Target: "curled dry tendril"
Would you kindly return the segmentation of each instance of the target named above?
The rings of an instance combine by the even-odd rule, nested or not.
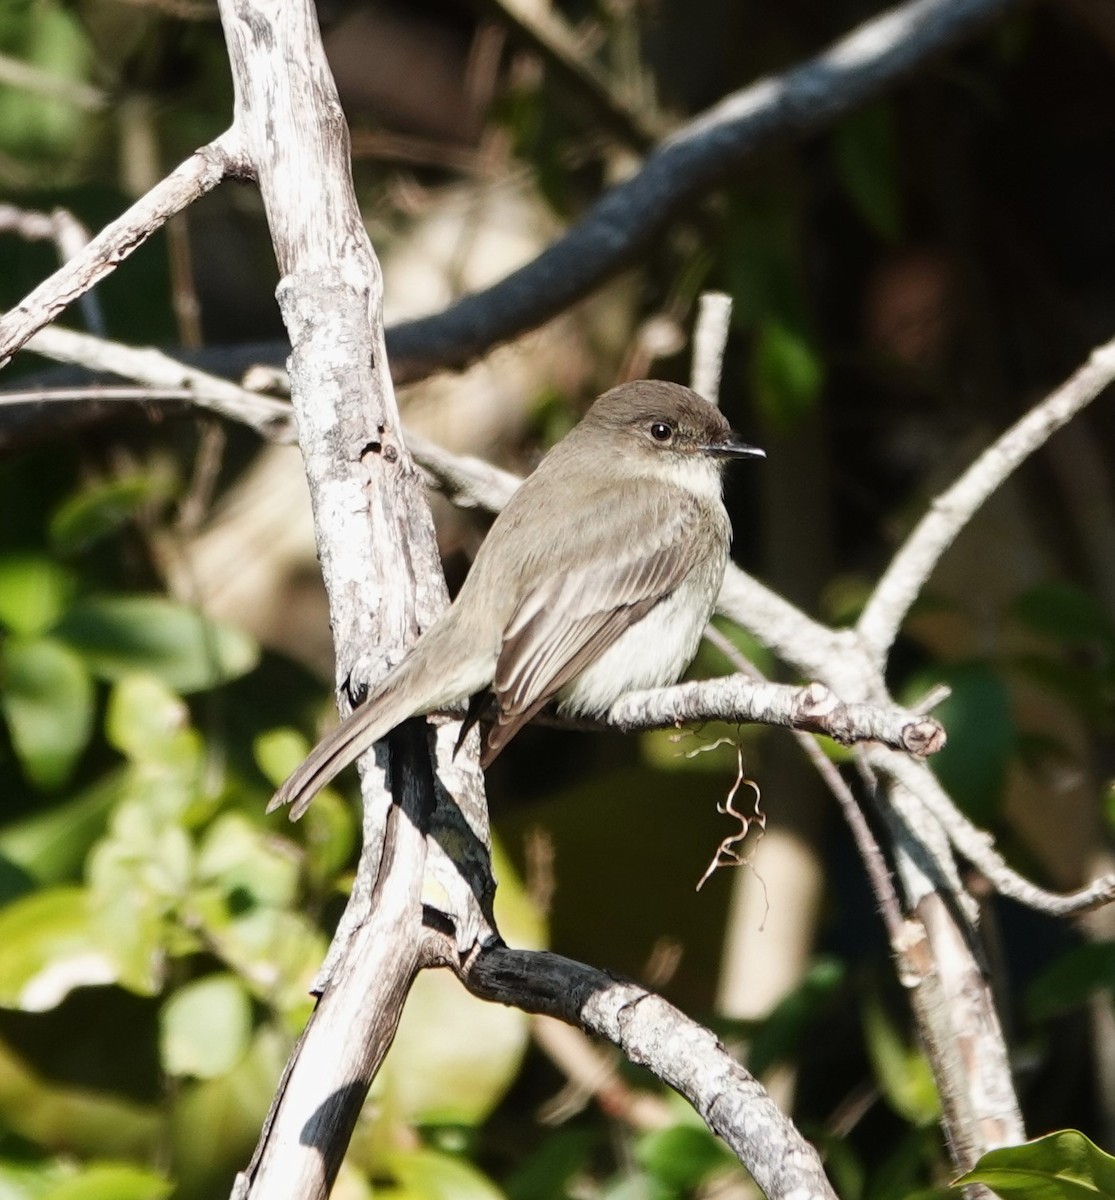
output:
[[[739,828],[722,840],[708,866],[695,887],[698,892],[717,869],[724,867],[737,867],[750,863],[758,840],[766,829],[766,815],[761,806],[761,792],[757,783],[747,778],[744,770],[741,747],[736,744],[737,776],[726,798],[716,806],[719,812],[732,817],[739,823]],[[753,813],[749,815],[736,808],[734,801],[744,783],[751,789],[754,795]],[[745,854],[743,844],[753,826],[758,831],[756,840]],[[709,745],[691,753],[697,753],[714,747]],[[719,745],[730,740],[722,739],[714,745]]]

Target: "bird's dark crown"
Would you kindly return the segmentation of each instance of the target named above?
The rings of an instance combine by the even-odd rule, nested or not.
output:
[[[693,391],[678,384],[655,380],[638,380],[618,386],[605,393],[593,404],[582,422],[585,426],[613,432],[635,432],[648,447],[688,454],[707,452],[708,448],[731,442],[734,435],[728,422],[718,408]]]

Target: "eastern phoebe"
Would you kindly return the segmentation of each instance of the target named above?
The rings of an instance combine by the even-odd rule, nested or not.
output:
[[[764,456],[764,451],[740,442],[719,410],[692,390],[668,382],[642,380],[621,385],[602,395],[565,439],[554,446],[497,517],[455,601],[353,713],[318,744],[273,797],[267,811],[291,803],[291,819],[298,819],[319,789],[404,720],[471,701],[466,730],[479,713],[477,698],[495,701],[481,761],[485,768],[521,727],[552,699],[564,713],[601,716],[626,692],[675,683],[695,654],[723,581],[732,530],[721,497],[721,467],[730,458]]]

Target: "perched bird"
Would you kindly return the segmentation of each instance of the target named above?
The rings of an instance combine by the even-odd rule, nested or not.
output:
[[[495,520],[455,601],[353,713],[319,743],[272,798],[268,811],[290,803],[292,820],[298,818],[321,787],[404,720],[471,701],[467,726],[478,716],[477,697],[488,699],[493,715],[481,759],[486,767],[521,727],[552,699],[565,714],[601,716],[626,692],[674,683],[692,660],[722,585],[732,530],[721,498],[721,467],[728,459],[761,456],[765,453],[738,440],[721,411],[693,391],[668,382],[642,380],[620,385],[598,398],[579,424],[546,455]]]

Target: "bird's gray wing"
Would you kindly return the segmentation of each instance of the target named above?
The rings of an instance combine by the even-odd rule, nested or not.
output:
[[[541,572],[538,585],[526,593],[507,624],[492,686],[498,711],[489,731],[481,763],[487,767],[519,729],[630,627],[679,586],[693,566],[692,538],[699,535],[702,506],[687,498],[655,514],[653,539],[635,538],[617,555],[614,535],[599,539],[599,552],[587,555],[578,566],[557,574]],[[635,520],[633,528],[645,531],[647,524]]]

